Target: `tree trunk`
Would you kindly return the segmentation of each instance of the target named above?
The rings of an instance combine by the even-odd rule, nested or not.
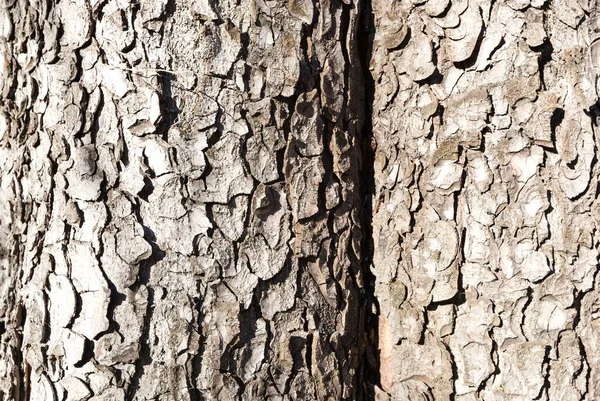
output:
[[[372,69],[375,82],[373,133],[376,143],[373,221],[375,293],[380,305],[379,330],[381,387],[394,399],[517,400],[596,400],[600,398],[599,301],[597,274],[599,234],[598,183],[595,70],[600,64],[590,43],[599,36],[594,17],[598,7],[593,2],[508,0],[504,2],[431,0],[419,7],[406,7],[404,2],[373,2],[376,31]]]
[[[600,397],[600,348],[598,261],[599,185],[596,75],[600,66],[600,25],[595,0],[453,0],[327,0],[251,1],[168,0],[3,0],[0,16],[0,400],[190,400],[594,400]]]

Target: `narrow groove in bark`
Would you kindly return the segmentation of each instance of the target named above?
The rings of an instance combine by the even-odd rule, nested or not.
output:
[[[148,303],[144,318],[144,323],[142,329],[142,335],[140,339],[140,350],[138,358],[135,363],[135,369],[131,380],[127,400],[135,400],[136,394],[140,387],[140,380],[144,373],[144,367],[152,363],[150,351],[149,335],[154,306],[154,289],[151,287],[147,287],[148,291]]]
[[[357,38],[357,46],[363,78],[364,94],[364,120],[360,139],[362,148],[360,181],[360,194],[362,199],[361,222],[363,232],[361,269],[364,276],[364,288],[361,292],[363,311],[363,321],[364,335],[367,341],[362,350],[364,356],[361,361],[357,380],[359,399],[369,400],[374,398],[374,385],[380,386],[379,331],[379,308],[378,301],[375,295],[375,277],[371,269],[374,251],[373,246],[373,206],[372,197],[375,193],[375,182],[374,161],[375,151],[373,137],[372,115],[375,91],[374,82],[369,69],[374,35],[374,22],[371,4],[371,0],[360,1],[361,13]]]
[[[550,382],[549,378],[550,374],[550,362],[551,358],[550,357],[551,347],[546,345],[544,359],[542,366],[544,372],[543,377],[543,384],[537,397],[533,398],[536,400],[546,398],[549,392],[550,388]]]
[[[189,363],[191,367],[189,376],[190,388],[190,397],[191,401],[200,401],[202,398],[200,391],[196,386],[197,381],[201,371],[203,357],[205,349],[205,337],[202,333],[201,324],[204,317],[201,306],[201,301],[198,297],[193,299],[194,304],[194,308],[197,314],[196,325],[199,336],[198,349],[194,356],[191,359]],[[199,294],[203,292],[200,289],[200,284],[198,283]]]

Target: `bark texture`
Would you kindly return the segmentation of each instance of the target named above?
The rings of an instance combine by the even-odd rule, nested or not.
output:
[[[204,400],[594,400],[600,398],[600,298],[597,274],[600,219],[596,80],[600,64],[600,22],[596,0],[380,0],[290,0],[283,2],[256,0],[3,0],[0,9],[0,401]]]
[[[380,305],[379,330],[382,400],[594,400],[600,397],[600,366],[598,318],[598,229],[599,222],[596,108],[596,72],[600,64],[594,49],[598,47],[597,2],[530,0],[484,1],[479,0],[373,1],[376,35],[371,62],[375,88],[373,112],[373,134],[376,144],[373,224],[375,292]]]
[[[7,400],[213,400],[254,399],[325,400],[357,399],[359,357],[364,347],[360,299],[362,287],[359,171],[364,100],[360,65],[349,61],[356,56],[356,35],[360,6],[326,1],[315,6],[311,1],[291,0],[288,4],[259,1],[188,1],[62,0],[58,2],[16,0],[3,3],[1,56],[2,132],[2,321],[5,325],[0,353],[0,398]]]

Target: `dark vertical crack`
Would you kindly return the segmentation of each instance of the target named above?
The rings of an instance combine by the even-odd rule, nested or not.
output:
[[[202,322],[205,317],[202,308],[202,300],[198,297],[193,297],[191,300],[196,314],[195,325],[198,331],[199,336],[198,349],[189,362],[189,367],[188,368],[190,372],[189,377],[190,397],[191,401],[199,401],[203,399],[200,391],[196,386],[197,381],[202,369],[202,363],[205,350],[206,341],[206,337],[202,331]],[[202,294],[200,281],[197,281],[198,294]]]
[[[379,308],[378,301],[375,295],[375,282],[376,278],[371,269],[374,251],[373,238],[373,209],[372,198],[375,193],[374,159],[376,146],[373,136],[373,127],[372,118],[375,90],[374,80],[370,73],[370,61],[372,52],[374,33],[374,18],[372,12],[371,0],[361,0],[360,5],[360,13],[356,40],[357,52],[362,72],[363,94],[363,122],[360,134],[361,153],[360,174],[360,193],[362,200],[362,206],[360,212],[363,235],[361,268],[364,279],[364,287],[361,291],[362,320],[364,342],[361,346],[361,360],[357,379],[359,400],[374,400],[374,386],[380,386],[379,329]]]
[[[143,224],[143,220],[140,214],[138,203],[135,208],[136,217],[144,229],[144,238],[152,246],[152,253],[149,258],[140,262],[138,277],[137,281],[132,288],[135,293],[141,286],[145,286],[148,292],[147,305],[144,315],[142,330],[142,334],[139,341],[140,345],[139,351],[139,355],[135,363],[135,368],[128,391],[128,399],[134,399],[138,390],[140,389],[140,382],[144,372],[144,368],[152,363],[150,336],[151,324],[154,312],[155,304],[155,290],[151,284],[151,268],[165,257],[165,252],[156,245],[156,237],[153,231]]]
[[[530,286],[528,286],[526,296],[527,298],[524,304],[521,313],[522,311],[521,321],[520,323],[521,333],[526,340],[528,341],[530,340],[526,335],[524,331],[524,327],[526,327],[526,326],[525,322],[527,309],[532,302],[533,300],[533,288]]]
[[[550,356],[551,346],[547,345],[545,348],[545,353],[543,362],[542,366],[544,373],[544,377],[543,375],[544,382],[541,388],[539,393],[533,400],[543,399],[547,399],[550,388],[550,379],[549,381],[550,373],[550,361],[551,357]]]
[[[552,61],[552,55],[554,51],[552,44],[550,40],[546,39],[541,45],[535,48],[532,48],[532,50],[539,52],[538,63],[539,73],[540,75],[541,89],[547,90],[544,71],[547,64]],[[546,19],[544,16],[544,22]]]

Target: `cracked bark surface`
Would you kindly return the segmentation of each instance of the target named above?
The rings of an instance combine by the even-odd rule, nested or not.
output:
[[[358,398],[357,371],[364,346],[360,292],[363,286],[359,177],[361,144],[359,135],[364,118],[362,72],[348,58],[356,52],[355,36],[360,7],[334,2],[292,1],[288,4],[258,1],[229,2],[187,1],[63,0],[59,2],[5,1],[2,6],[2,238],[2,330],[0,400],[255,400],[337,400]]]
[[[373,134],[375,141],[375,189],[373,213],[373,266],[380,311],[379,330],[381,389],[377,399],[494,400],[591,400],[599,398],[598,334],[591,304],[598,300],[598,194],[596,80],[598,61],[595,57],[597,3],[582,1],[428,1],[373,2],[376,29],[371,66],[374,81]]]
[[[0,400],[190,400],[593,400],[600,397],[598,254],[597,75],[600,68],[600,27],[597,0],[384,0],[380,1],[146,0],[2,0],[0,16]]]

